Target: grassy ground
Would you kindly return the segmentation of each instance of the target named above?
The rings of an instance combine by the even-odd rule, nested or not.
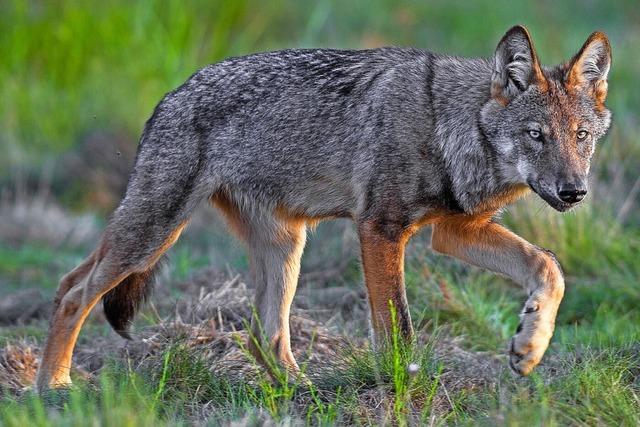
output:
[[[10,0],[0,4],[0,143],[4,154],[0,164],[0,425],[60,425],[291,424],[568,425],[640,425],[640,218],[638,206],[640,146],[637,142],[640,92],[633,90],[640,66],[634,49],[640,37],[640,10],[634,2],[532,2],[516,6],[513,2],[478,1],[459,7],[449,1],[411,2],[399,6],[387,0],[341,3],[160,1],[83,3]],[[552,344],[540,368],[528,379],[513,378],[506,365],[506,343],[515,330],[525,292],[508,281],[432,253],[427,229],[409,243],[406,277],[417,342],[409,347],[396,342],[380,356],[368,350],[366,312],[353,229],[348,223],[324,224],[310,237],[292,324],[295,351],[313,384],[309,387],[283,377],[273,381],[253,365],[241,342],[247,339],[244,320],[249,319],[251,290],[244,285],[248,265],[244,251],[225,234],[224,224],[209,210],[199,212],[160,275],[156,294],[136,322],[137,342],[125,343],[107,328],[98,309],[83,330],[75,360],[75,388],[40,398],[23,389],[31,382],[46,329],[47,308],[59,277],[78,263],[94,245],[107,213],[117,200],[142,124],[159,98],[201,66],[227,56],[283,47],[308,46],[360,47],[391,44],[410,45],[466,55],[489,55],[503,32],[514,23],[528,24],[544,63],[557,62],[572,55],[592,30],[603,29],[611,36],[614,54],[609,99],[615,125],[594,158],[593,192],[584,207],[560,216],[537,199],[517,203],[502,220],[524,237],[557,253],[567,275],[567,287]]]

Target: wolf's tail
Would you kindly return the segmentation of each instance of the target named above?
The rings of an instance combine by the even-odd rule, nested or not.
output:
[[[130,327],[133,319],[140,306],[147,298],[150,294],[153,287],[155,273],[159,270],[159,266],[163,263],[159,262],[148,270],[140,273],[133,273],[126,278],[119,284],[108,292],[102,297],[103,307],[105,316],[109,323],[116,332],[124,338],[131,340],[133,339],[130,333]]]

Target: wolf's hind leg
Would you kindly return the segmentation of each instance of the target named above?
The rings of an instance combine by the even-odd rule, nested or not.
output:
[[[300,371],[291,350],[290,335],[290,309],[296,290],[300,269],[300,262],[306,239],[306,227],[303,221],[287,221],[267,219],[252,222],[252,234],[248,240],[251,262],[251,274],[256,290],[255,304],[258,318],[252,318],[252,330],[256,338],[269,341],[261,343],[262,349],[257,348],[250,342],[254,354],[261,360],[261,353],[266,349],[273,352],[283,367],[295,373]]]
[[[72,354],[80,329],[91,310],[107,292],[113,290],[130,275],[143,274],[154,266],[162,254],[176,241],[202,194],[199,188],[184,185],[179,180],[147,174],[142,169],[130,184],[127,194],[109,222],[97,250],[78,267],[62,279],[57,295],[47,340],[36,380],[36,388],[41,391],[51,386],[63,386],[70,383],[69,373],[72,360]]]
[[[508,277],[525,287],[529,295],[521,314],[521,321],[510,345],[510,367],[519,375],[528,375],[541,360],[548,346],[554,330],[556,315],[564,293],[564,278],[560,267],[553,254],[531,244],[498,224],[491,221],[488,216],[476,217],[458,215],[441,221],[434,225],[432,237],[432,246],[434,250],[460,259],[477,266],[488,269]]]
[[[92,309],[106,293],[117,286],[128,276],[145,270],[152,267],[163,252],[178,238],[184,224],[182,224],[164,236],[165,240],[150,258],[139,257],[140,253],[126,253],[114,246],[110,235],[106,233],[99,248],[82,264],[62,280],[59,291],[60,298],[53,314],[48,336],[36,380],[36,387],[40,392],[50,387],[66,386],[71,383],[69,372],[71,367],[73,350],[83,323]]]
[[[306,221],[301,218],[291,218],[269,212],[243,212],[225,197],[217,196],[212,199],[213,203],[222,210],[236,233],[246,243],[249,253],[251,280],[256,289],[255,303],[256,315],[252,319],[252,333],[258,342],[257,346],[250,336],[248,346],[255,358],[269,369],[262,355],[266,352],[270,352],[284,368],[293,373],[300,373],[292,352],[290,341],[290,309],[296,290],[300,268],[300,262],[306,239]]]
[[[103,293],[117,284],[123,277],[115,272],[114,263],[109,256],[100,255],[96,257],[94,253],[72,272],[65,276],[61,281],[54,304],[54,310],[42,359],[40,363],[36,380],[37,391],[43,391],[50,387],[57,387],[71,385],[69,374],[73,349],[83,322],[91,310],[99,300]]]

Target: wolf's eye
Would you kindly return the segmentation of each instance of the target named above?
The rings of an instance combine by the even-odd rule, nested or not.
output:
[[[540,140],[541,138],[541,132],[537,130],[529,130],[528,133],[531,138],[535,140]]]
[[[587,138],[589,134],[589,132],[583,129],[582,129],[577,132],[577,137],[579,140],[583,140]]]

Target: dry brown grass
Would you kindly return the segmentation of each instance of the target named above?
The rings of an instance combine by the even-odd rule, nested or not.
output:
[[[255,365],[243,347],[248,338],[245,326],[251,315],[251,302],[252,290],[237,276],[229,277],[209,269],[204,269],[179,287],[185,293],[178,303],[151,306],[146,314],[157,319],[156,323],[138,330],[135,341],[124,341],[114,334],[93,337],[78,345],[74,359],[74,375],[95,377],[105,365],[106,360],[114,358],[135,371],[159,369],[165,351],[178,343],[207,363],[212,373],[225,378],[233,383],[253,383],[262,368]],[[348,334],[348,327],[343,326],[340,333],[326,327],[324,322],[336,316],[328,308],[324,311],[315,306],[307,309],[296,309],[291,319],[292,343],[296,358],[307,370],[307,376],[322,384],[327,382],[325,377],[335,377],[355,357],[363,357],[368,348],[368,339],[360,333]],[[440,377],[440,389],[433,405],[447,411],[452,404],[451,395],[460,391],[494,386],[504,363],[496,356],[464,350],[459,339],[452,339],[441,333],[434,349],[434,357],[445,365]],[[39,343],[19,341],[5,346],[1,353],[0,388],[18,395],[32,384],[38,363]],[[391,395],[375,386],[363,388],[358,398],[364,416],[375,420],[377,410],[390,404]],[[353,324],[366,322],[366,313],[356,304],[357,316],[351,316]],[[421,333],[418,337],[425,345],[431,338],[427,333]],[[159,295],[154,300],[169,300]]]
[[[25,342],[18,344],[9,344],[0,350],[0,391],[5,390],[13,394],[18,394],[30,387],[34,380],[38,365],[39,348],[35,346]]]

